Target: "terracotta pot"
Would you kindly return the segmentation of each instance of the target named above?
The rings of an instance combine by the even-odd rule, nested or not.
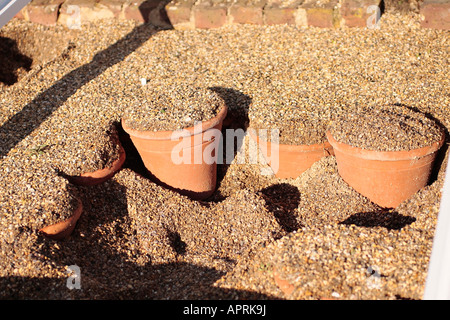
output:
[[[422,188],[427,185],[437,152],[443,144],[445,139],[445,135],[438,141],[429,146],[408,151],[385,151],[381,152],[372,150],[366,150],[335,141],[330,132],[327,132],[327,138],[334,149],[339,173],[342,178],[352,187],[357,191],[368,198],[373,202],[385,208],[394,208],[407,199]]]
[[[272,269],[273,273],[274,280],[279,289],[287,296],[290,296],[293,292],[295,290],[295,286],[287,280],[283,279],[280,275],[275,267]]]
[[[272,144],[259,138],[256,134],[255,129],[249,129],[248,131],[253,140],[257,143],[260,148],[260,150],[265,158],[274,171],[276,177],[284,179],[289,178],[295,178],[311,167],[316,162],[322,158],[327,156],[334,155],[332,146],[326,141],[322,144],[304,145],[294,145],[278,144],[278,150],[279,154],[278,161],[278,166],[273,164],[271,160],[270,151],[272,148]]]
[[[173,131],[144,131],[134,130],[128,127],[126,123],[126,119],[122,119],[122,124],[124,131],[128,133],[134,145],[139,153],[146,168],[149,172],[155,182],[189,197],[200,200],[205,199],[214,193],[216,187],[217,175],[217,161],[210,162],[210,161],[205,162],[203,155],[206,148],[217,150],[220,141],[219,137],[215,137],[208,141],[202,141],[207,135],[212,133],[214,128],[218,132],[221,132],[223,121],[227,113],[227,108],[225,105],[218,114],[212,119],[205,121],[198,125],[184,129],[180,140],[172,140]],[[179,147],[182,140],[185,141],[185,146],[181,148],[183,155],[191,156],[181,163],[175,163],[172,158],[172,152]]]
[[[106,181],[112,177],[115,173],[121,169],[126,159],[126,154],[121,144],[120,146],[119,153],[119,158],[112,163],[110,167],[105,168],[92,172],[84,173],[78,176],[67,176],[67,179],[72,183],[77,185],[90,186],[97,185]]]
[[[39,230],[41,232],[47,237],[51,239],[57,240],[61,240],[66,238],[71,235],[83,211],[83,206],[81,200],[78,200],[78,206],[70,218],[67,219],[52,225],[47,226]]]

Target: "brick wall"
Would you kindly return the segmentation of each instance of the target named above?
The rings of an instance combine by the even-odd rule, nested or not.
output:
[[[299,26],[330,27],[348,26],[353,27],[369,27],[374,24],[377,15],[376,8],[384,6],[377,0],[171,0],[38,0],[34,0],[15,17],[46,25],[66,24],[70,26],[89,21],[94,21],[106,18],[131,19],[141,22],[146,22],[163,27],[172,26],[177,29],[216,28],[228,24],[249,24],[264,25],[287,24]],[[450,0],[425,0],[421,2],[414,0],[414,4],[419,3],[420,12],[423,16],[423,27],[446,29],[450,29]]]

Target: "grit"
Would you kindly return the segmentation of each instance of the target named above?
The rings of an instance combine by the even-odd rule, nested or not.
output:
[[[172,131],[192,127],[195,123],[209,120],[215,117],[224,105],[224,99],[216,92],[213,89],[180,84],[172,85],[163,84],[160,86],[153,84],[146,86],[144,80],[144,84],[139,88],[132,87],[130,91],[130,96],[133,96],[134,100],[129,102],[124,111],[123,118],[128,127],[135,130],[152,131]]]
[[[444,136],[444,130],[438,123],[423,113],[401,105],[391,105],[387,106],[377,106],[358,108],[354,111],[341,114],[331,124],[329,128],[331,134],[337,141],[357,147],[369,150],[386,151],[397,151],[418,149],[442,140]]]
[[[81,30],[65,30],[64,48],[53,57],[36,63],[12,85],[2,86],[0,94],[0,182],[2,189],[0,200],[0,296],[5,299],[401,299],[422,299],[448,155],[449,101],[449,32],[420,28],[420,16],[412,13],[385,12],[380,22],[380,29],[343,28],[331,29],[240,25],[208,30],[160,30],[130,21],[110,20],[83,25]],[[323,158],[295,180],[260,174],[266,165],[238,161],[238,149],[232,163],[218,165],[218,190],[206,201],[195,201],[159,186],[149,180],[120,125],[126,107],[135,100],[134,92],[145,89],[140,79],[149,87],[173,86],[215,88],[230,110],[226,128],[247,128],[255,119],[269,128],[280,126],[287,143],[306,143],[324,137],[324,128],[338,117],[365,106],[401,105],[426,115],[445,130],[446,141],[439,153],[429,185],[391,211],[383,210],[355,191],[340,178],[334,157]],[[64,177],[107,167],[118,151],[115,131],[124,144],[128,157],[123,169],[107,182],[91,187],[71,185]],[[75,209],[79,198],[85,209],[72,235],[64,241],[50,240],[38,232],[42,226],[66,219]],[[13,20],[2,31],[2,38],[34,27],[30,22]],[[70,290],[67,286],[70,266],[79,266],[81,274],[81,288]],[[38,27],[60,38],[62,27]],[[282,121],[302,117],[309,121]]]
[[[249,120],[249,126],[255,129],[277,129],[279,132],[279,143],[291,145],[307,145],[323,143],[326,139],[326,129],[330,122],[333,109],[328,105],[324,105],[314,98],[307,92],[299,89],[295,82],[294,87],[290,84],[279,82],[266,84],[265,89],[254,93],[248,114]]]

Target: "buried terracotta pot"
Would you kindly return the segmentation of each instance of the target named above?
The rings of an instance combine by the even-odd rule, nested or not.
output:
[[[109,167],[101,169],[91,172],[86,172],[81,174],[77,176],[66,176],[67,180],[72,183],[77,185],[84,186],[93,186],[104,182],[112,177],[116,172],[120,170],[125,162],[126,158],[125,150],[120,142],[118,134],[113,134],[112,138],[115,144],[119,145],[119,156]]]
[[[223,106],[220,112],[213,118],[191,127],[176,131],[142,131],[129,128],[126,123],[126,119],[122,119],[123,130],[128,133],[144,164],[155,182],[195,199],[202,200],[210,196],[215,191],[217,178],[217,152],[221,137],[216,134],[221,132],[223,121],[227,114],[227,107]]]
[[[394,208],[427,185],[432,169],[437,152],[443,144],[445,139],[445,133],[441,139],[428,146],[408,151],[383,151],[367,150],[355,147],[336,141],[328,130],[327,135],[328,140],[333,147],[336,158],[339,173],[342,178],[346,182],[357,191],[382,207],[390,208]]]
[[[266,161],[272,168],[277,178],[285,179],[290,178],[296,178],[313,165],[316,162],[322,158],[327,156],[334,155],[332,146],[326,141],[320,144],[304,145],[294,145],[280,144],[272,146],[271,142],[265,141],[257,136],[255,129],[249,129],[248,131],[253,140],[257,143]],[[274,158],[271,153],[276,152],[278,148],[278,162],[274,163]]]
[[[78,200],[78,206],[75,210],[71,217],[67,219],[52,225],[47,226],[39,230],[41,232],[47,237],[54,240],[61,240],[66,238],[71,235],[83,211],[83,206],[81,200]]]
[[[84,173],[78,176],[67,176],[67,179],[72,183],[78,185],[87,186],[91,186],[99,184],[104,182],[111,178],[115,173],[121,169],[126,159],[126,155],[125,151],[119,141],[119,158],[112,163],[109,167],[98,170],[97,171]]]
[[[295,286],[287,280],[282,278],[276,268],[274,266],[273,271],[273,277],[275,282],[278,287],[286,296],[290,296],[293,292],[295,290]]]

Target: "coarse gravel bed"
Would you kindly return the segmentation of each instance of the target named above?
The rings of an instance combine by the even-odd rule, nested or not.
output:
[[[161,86],[143,86],[133,89],[134,103],[126,105],[123,116],[126,126],[134,130],[149,131],[174,131],[192,127],[198,122],[207,121],[215,117],[225,104],[224,99],[216,92],[211,88],[201,87],[179,84],[169,86],[165,85]]]
[[[39,55],[28,71],[19,70],[18,81],[12,85],[2,85],[0,95],[0,184],[2,188],[0,199],[0,296],[5,299],[383,299],[422,299],[448,155],[448,129],[450,125],[449,58],[449,31],[421,29],[419,14],[387,12],[382,16],[379,30],[355,28],[324,29],[287,26],[231,26],[208,30],[159,30],[147,25],[129,21],[107,20],[70,31],[61,27],[37,27],[29,22],[14,20],[2,29],[0,36],[16,38],[20,30],[38,29],[40,34],[55,34],[60,40],[58,50],[46,59]],[[323,158],[296,179],[281,179],[261,173],[266,165],[235,161],[218,166],[218,189],[212,196],[204,201],[195,201],[159,186],[149,180],[120,125],[127,106],[137,106],[144,77],[149,88],[184,86],[214,88],[229,108],[228,128],[280,128],[280,141],[289,144],[311,144],[324,139],[326,128],[341,116],[363,107],[380,110],[381,106],[392,105],[419,111],[438,124],[446,132],[446,142],[438,155],[437,164],[429,185],[395,208],[388,210],[379,207],[355,191],[340,178],[334,157]],[[71,185],[64,177],[105,168],[117,157],[118,147],[113,137],[116,131],[127,150],[127,160],[123,169],[107,182],[91,187]],[[65,219],[75,208],[78,199],[82,200],[84,211],[71,237],[63,241],[49,240],[37,231],[42,226]],[[69,290],[66,285],[68,266],[80,266],[82,290]],[[380,274],[379,278],[369,277],[374,269]],[[289,291],[275,280],[284,279]],[[249,145],[252,140],[245,137],[244,144]]]
[[[444,135],[443,128],[433,119],[425,114],[402,105],[388,105],[386,106],[375,106],[359,108],[351,112],[341,114],[332,122],[328,128],[333,138],[340,142],[351,146],[368,150],[385,151],[406,151],[423,148],[431,145],[442,140]]]

